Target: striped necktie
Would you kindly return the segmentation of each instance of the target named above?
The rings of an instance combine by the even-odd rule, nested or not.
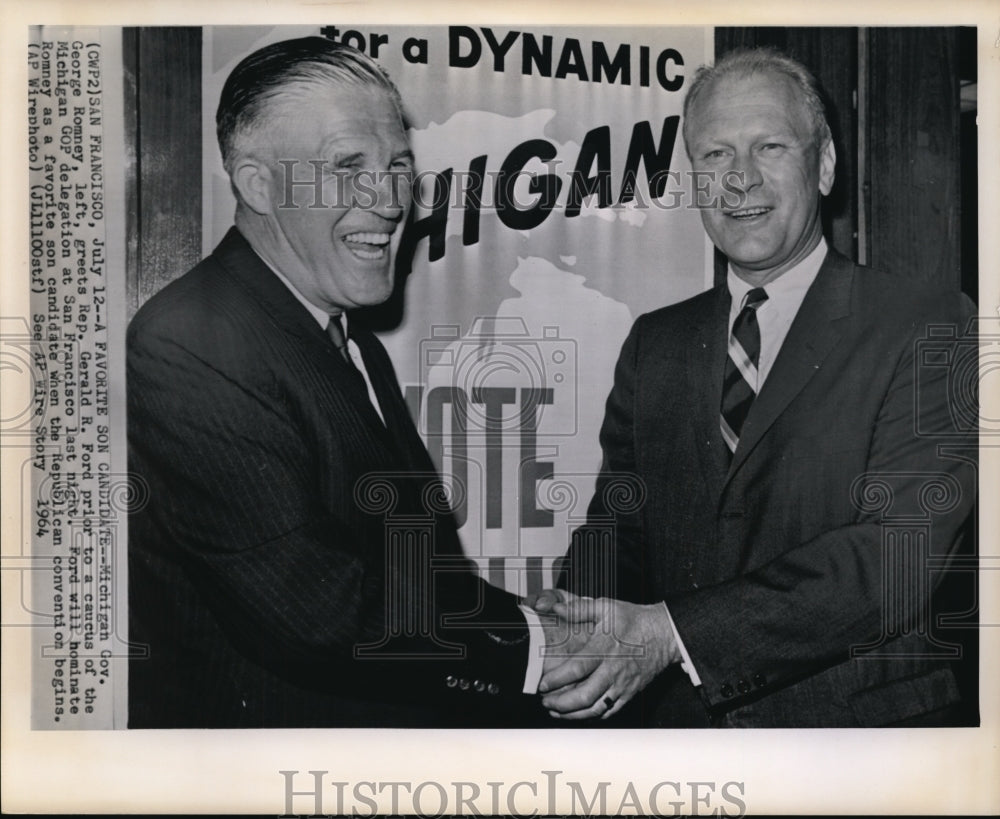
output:
[[[758,389],[758,366],[761,342],[756,313],[758,307],[769,297],[763,288],[755,288],[747,293],[744,304],[733,325],[729,341],[723,388],[720,424],[722,433],[730,452],[735,452],[742,428]]]

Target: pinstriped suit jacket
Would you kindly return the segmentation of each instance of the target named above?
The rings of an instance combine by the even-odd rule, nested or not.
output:
[[[975,308],[966,297],[919,281],[864,269],[831,251],[807,295],[748,417],[731,462],[718,427],[730,300],[725,286],[640,317],[623,346],[601,433],[605,471],[634,473],[644,486],[646,502],[636,511],[614,509],[610,478],[600,478],[589,512],[590,525],[575,534],[564,582],[582,591],[644,602],[665,600],[704,685],[696,690],[677,667],[670,668],[637,701],[632,717],[645,725],[804,726],[874,726],[915,719],[954,705],[959,696],[946,649],[929,636],[926,605],[945,565],[976,498],[976,432],[953,410],[975,408],[974,378],[962,378],[955,364],[975,362],[975,343],[959,341]],[[611,556],[596,554],[595,527],[617,515]]]
[[[149,649],[130,663],[130,727],[148,727],[508,724],[517,712],[527,659],[527,631],[514,597],[487,584],[467,571],[452,518],[440,502],[433,466],[403,403],[389,359],[375,336],[361,330],[356,336],[385,417],[384,426],[369,402],[364,386],[315,322],[233,228],[211,256],[149,300],[136,315],[128,331],[128,421],[130,470],[148,485],[149,503],[131,515],[129,533],[130,638],[137,651]]]

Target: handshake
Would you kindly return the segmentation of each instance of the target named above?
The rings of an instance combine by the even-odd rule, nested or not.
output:
[[[522,602],[539,616],[545,636],[543,671],[538,690],[543,704],[553,718],[573,720],[596,718],[606,719],[617,712],[669,665],[682,659],[670,618],[665,604],[639,605],[617,600],[576,596],[566,591],[549,589],[525,598]]]

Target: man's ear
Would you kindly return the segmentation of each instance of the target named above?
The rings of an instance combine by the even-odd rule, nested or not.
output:
[[[833,141],[831,137],[827,137],[824,147],[820,150],[819,165],[819,188],[822,195],[825,196],[829,194],[834,182],[835,176],[836,153]]]
[[[241,157],[236,164],[231,179],[241,201],[257,214],[271,213],[272,208],[272,176],[270,168],[260,160],[252,157]]]

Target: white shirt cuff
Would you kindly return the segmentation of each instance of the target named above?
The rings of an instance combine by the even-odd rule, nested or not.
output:
[[[544,666],[544,650],[545,642],[540,620],[537,614],[527,606],[519,604],[519,608],[526,618],[529,636],[529,645],[528,660],[523,689],[523,693],[532,695],[537,693]]]
[[[673,635],[680,652],[682,659],[680,664],[681,668],[688,676],[694,686],[701,686],[702,683],[698,674],[670,614],[669,609],[664,601],[664,606]]]

